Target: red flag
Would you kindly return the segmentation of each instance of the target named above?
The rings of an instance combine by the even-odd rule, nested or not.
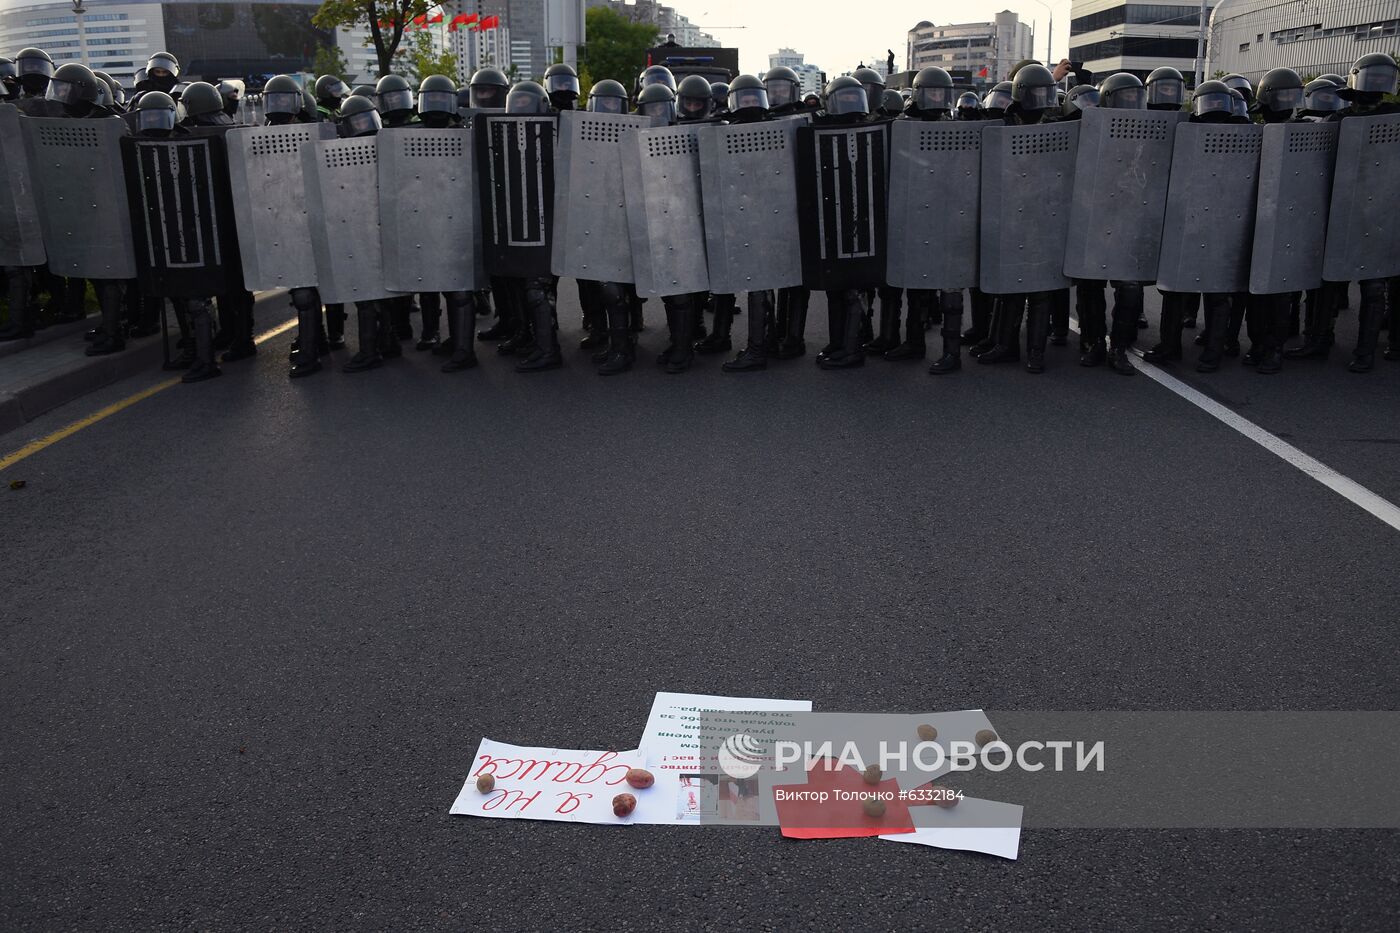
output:
[[[458,14],[449,22],[449,31],[457,31],[461,25],[468,25],[476,22],[478,19],[478,14]]]
[[[415,17],[412,21],[412,26],[419,28],[426,28],[426,15]]]
[[[435,16],[429,19],[428,20],[428,24],[438,24],[442,22],[444,18],[443,14],[440,12]]]
[[[977,77],[986,78],[988,77],[988,66],[983,66],[977,74]]]
[[[480,24],[480,29],[491,29],[498,28],[500,24],[499,15],[491,15],[482,20]]]

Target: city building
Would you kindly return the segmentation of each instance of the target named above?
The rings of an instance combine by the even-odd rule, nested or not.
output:
[[[1127,2],[1120,0],[1074,0],[1071,11],[1069,59],[1083,62],[1086,68],[1099,76],[1125,70],[1144,78],[1158,67],[1169,66],[1179,69],[1193,85],[1201,26],[1201,4],[1188,1],[1172,4]],[[1315,0],[1292,0],[1307,3]]]
[[[782,48],[776,53],[768,55],[769,68],[785,66],[793,69],[798,74],[802,96],[813,94],[821,95],[823,88],[823,73],[816,65],[805,62],[805,55],[790,48]]]
[[[1003,80],[1014,64],[1022,60],[1034,57],[1032,49],[1033,33],[1029,25],[1020,21],[1016,12],[1004,11],[996,14],[994,21],[936,26],[928,21],[921,22],[908,32],[906,56],[907,69],[916,72],[924,67],[935,66],[967,76],[979,86]],[[876,64],[883,72],[886,56],[881,56]],[[985,67],[986,75],[980,75]]]
[[[460,12],[474,13],[483,19],[494,15],[509,34],[503,49],[508,48],[510,52],[508,62],[494,61],[495,66],[508,71],[513,67],[517,79],[540,79],[548,66],[560,60],[577,67],[577,47],[584,42],[584,15],[587,0],[459,0]]]
[[[621,0],[586,0],[587,8],[604,7],[635,22],[653,24],[657,29],[657,45],[663,44],[672,36],[677,45],[690,48],[720,48],[723,44],[690,21],[688,17],[678,12],[674,7],[663,5],[652,0],[636,0],[632,3]]]
[[[1400,50],[1400,0],[1218,0],[1209,22],[1206,74],[1239,73],[1255,82],[1272,68],[1289,67],[1305,76],[1327,73],[1347,74],[1356,59],[1373,52],[1394,54]]]

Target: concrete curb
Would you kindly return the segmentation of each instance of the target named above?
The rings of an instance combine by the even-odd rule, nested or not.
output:
[[[160,336],[128,342],[126,350],[103,357],[88,357],[55,366],[40,379],[17,392],[0,395],[0,433],[13,430],[64,404],[105,386],[142,372],[159,371],[164,359]]]
[[[88,329],[99,326],[100,316],[92,315],[81,320],[52,325],[37,332],[31,338],[0,343],[0,359],[73,335],[79,334]]]

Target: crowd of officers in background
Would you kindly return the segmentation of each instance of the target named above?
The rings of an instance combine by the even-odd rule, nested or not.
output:
[[[1368,55],[1357,61],[1348,78],[1327,74],[1305,84],[1292,69],[1273,69],[1256,88],[1239,74],[1201,83],[1189,96],[1183,76],[1173,68],[1157,68],[1145,82],[1125,71],[1098,79],[1062,60],[1053,70],[1029,60],[984,95],[957,91],[947,71],[923,68],[906,91],[887,89],[879,72],[866,68],[831,81],[822,96],[801,94],[797,74],[784,66],[717,85],[695,74],[678,82],[665,66],[647,67],[630,93],[619,81],[603,80],[590,87],[585,108],[600,113],[636,112],[666,123],[751,122],[807,112],[817,123],[947,119],[1024,125],[1078,119],[1088,107],[1185,110],[1193,123],[1320,121],[1398,112],[1384,97],[1396,91],[1397,65],[1389,55]],[[1044,371],[1046,346],[1068,344],[1071,300],[1078,311],[1080,365],[1134,374],[1128,353],[1143,327],[1143,283],[1114,283],[1111,314],[1104,282],[1077,281],[1072,289],[999,297],[969,288],[970,320],[964,330],[962,292],[880,289],[828,294],[829,341],[815,356],[822,369],[862,366],[869,355],[892,361],[925,359],[927,331],[939,326],[943,349],[929,371],[941,375],[961,369],[963,348],[981,364],[1022,361],[1022,321],[1027,372]],[[364,136],[395,126],[458,127],[476,110],[547,114],[580,106],[580,85],[572,67],[552,65],[541,82],[512,82],[497,68],[480,69],[463,89],[446,76],[428,75],[416,88],[397,74],[351,89],[337,76],[321,76],[310,90],[285,74],[268,80],[261,93],[265,124],[335,121],[342,137]],[[1183,359],[1183,329],[1198,327],[1198,371],[1217,370],[1225,357],[1238,357],[1261,373],[1279,372],[1284,359],[1326,359],[1334,342],[1335,319],[1346,306],[1349,283],[1326,283],[1304,295],[1191,294],[1163,292],[1159,341],[1142,355],[1156,364]],[[31,116],[126,116],[135,133],[177,133],[185,126],[233,124],[243,88],[239,82],[179,84],[179,64],[167,52],[152,56],[130,100],[110,77],[71,62],[57,69],[42,50],[26,49],[0,64],[6,99]],[[530,302],[493,278],[492,288],[473,294],[475,313],[497,317],[476,339],[495,343],[498,354],[520,356],[516,370],[532,373],[561,366],[554,282],[535,283]],[[375,368],[414,338],[411,314],[421,315],[416,349],[449,356],[446,372],[477,365],[471,331],[453,327],[442,335],[439,295],[390,299],[344,369],[353,372]],[[604,376],[624,372],[633,365],[643,303],[627,285],[579,281],[585,348]],[[806,354],[807,289],[799,287],[748,296],[747,345],[722,369],[742,373]],[[672,373],[684,372],[698,355],[731,351],[731,325],[740,308],[733,294],[664,298],[670,343],[656,361]],[[1361,282],[1358,340],[1347,368],[1358,373],[1373,369],[1381,331],[1390,331],[1386,360],[1400,360],[1400,280]],[[126,288],[124,321],[89,333],[94,355],[122,350],[125,336],[154,333],[160,303]],[[316,335],[299,334],[293,353],[293,376],[319,371],[321,356],[345,346],[345,310],[332,304]],[[218,301],[224,363],[254,354],[251,294]],[[39,273],[37,284],[48,290],[60,320],[81,315],[82,285]],[[15,311],[30,304],[31,281],[25,277],[22,296],[11,275],[9,322],[0,339],[29,336],[34,318]],[[170,365],[194,368],[189,382],[218,374],[216,364],[195,365],[187,322],[181,319],[183,355]],[[1078,82],[1066,92],[1059,84],[1073,72]]]

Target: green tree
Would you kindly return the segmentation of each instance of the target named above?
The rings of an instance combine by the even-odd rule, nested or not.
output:
[[[400,58],[401,71],[420,81],[427,76],[436,74],[449,77],[456,81],[458,62],[456,56],[445,49],[440,50],[434,45],[431,32],[427,30],[415,30],[408,42],[405,53]]]
[[[645,66],[646,50],[652,47],[657,37],[656,27],[649,23],[635,23],[605,7],[594,7],[587,10],[586,17],[587,44],[583,51],[590,77],[590,85],[604,79],[617,80],[630,90]]]
[[[428,0],[324,0],[313,19],[314,24],[323,29],[358,25],[368,28],[379,66],[378,77],[392,73],[395,55],[399,53],[407,26],[416,18],[427,14],[429,7]]]
[[[333,75],[343,79],[348,75],[349,67],[339,47],[335,45],[318,47],[313,64],[313,71],[316,76],[327,75]]]

